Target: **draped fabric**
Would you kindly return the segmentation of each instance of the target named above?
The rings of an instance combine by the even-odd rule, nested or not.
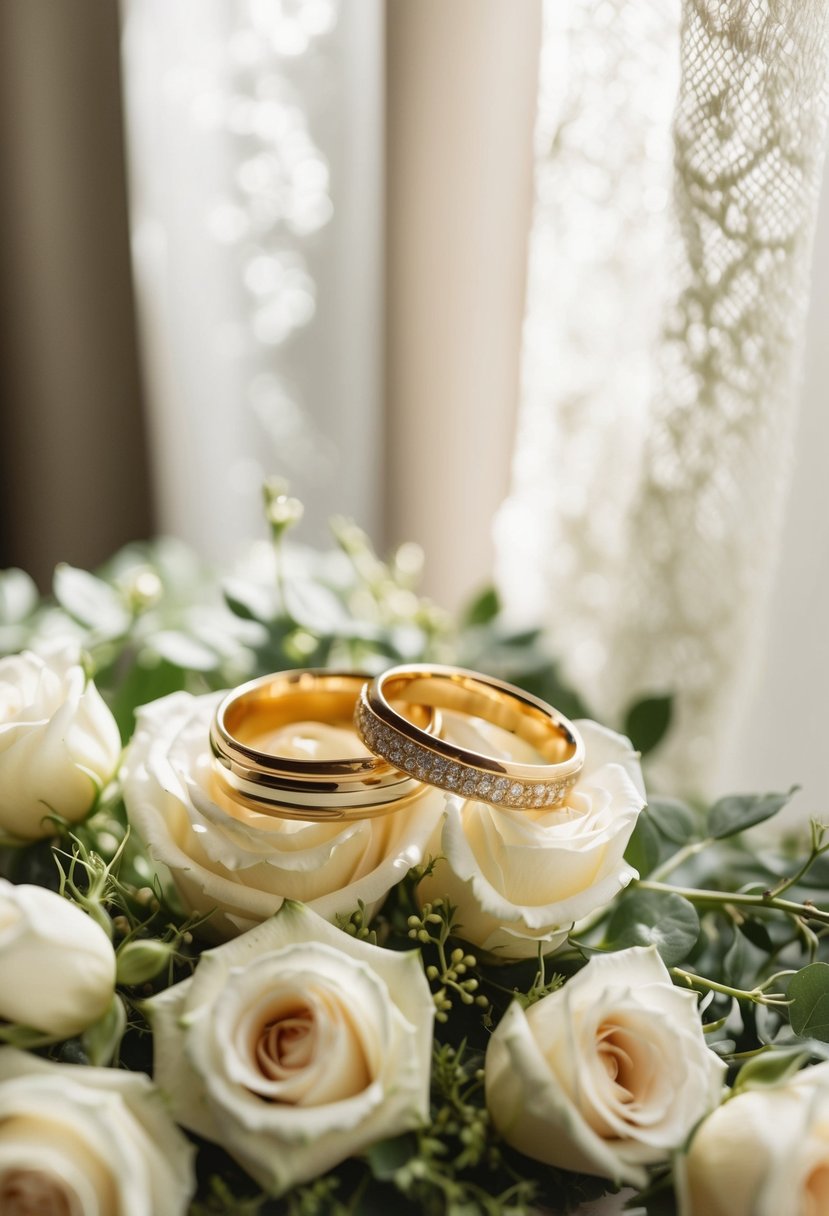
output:
[[[260,491],[265,475],[286,476],[309,509],[304,535],[317,544],[327,540],[326,518],[337,511],[355,515],[374,529],[381,495],[372,471],[382,462],[381,389],[382,35],[379,0],[352,5],[328,0],[122,0],[123,50],[133,259],[159,517],[163,530],[177,534],[214,559],[229,561],[249,538],[264,532]]]
[[[656,776],[676,789],[702,793],[715,785],[762,642],[792,455],[811,254],[826,128],[827,0],[684,0],[680,16],[659,0],[547,0],[537,145],[536,194],[523,365],[524,396],[510,494],[499,519],[499,580],[508,608],[516,620],[540,615],[567,673],[598,713],[614,718],[637,694],[676,692],[677,724],[659,755]],[[560,63],[570,65],[562,88]]]

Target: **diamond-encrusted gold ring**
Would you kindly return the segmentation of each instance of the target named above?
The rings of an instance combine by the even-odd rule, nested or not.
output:
[[[465,669],[419,664],[390,668],[362,689],[355,711],[355,727],[369,749],[409,776],[464,797],[511,809],[528,810],[553,807],[562,804],[584,763],[584,743],[572,723],[546,702],[506,682]],[[541,756],[540,763],[517,763],[469,750],[439,737],[430,736],[395,708],[395,704],[427,706],[461,713],[490,722],[532,745]]]
[[[210,728],[209,739],[217,780],[227,795],[248,808],[277,817],[313,821],[337,821],[370,818],[402,809],[423,790],[419,782],[378,755],[356,755],[330,760],[298,759],[271,752],[262,741],[272,732],[283,726],[306,722],[318,722],[351,728],[354,710],[360,690],[371,677],[361,673],[304,669],[277,673],[256,679],[231,690],[218,705]],[[436,710],[409,703],[405,708],[413,723],[427,735],[440,725]]]

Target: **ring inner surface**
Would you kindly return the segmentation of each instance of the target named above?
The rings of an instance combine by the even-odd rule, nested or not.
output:
[[[415,702],[480,718],[516,735],[533,746],[548,763],[558,764],[572,757],[576,751],[576,741],[567,727],[533,704],[518,699],[515,695],[495,688],[465,675],[427,675],[421,673],[388,678],[383,684],[383,692],[388,702]],[[406,716],[411,714],[410,706]]]
[[[356,702],[363,680],[355,680],[348,688],[302,688],[280,685],[277,681],[247,693],[228,705],[223,716],[224,730],[245,748],[273,755],[280,754],[262,746],[261,739],[278,728],[311,721],[339,727],[353,731],[353,715]],[[395,706],[396,711],[421,730],[428,731],[434,718],[432,707],[418,703],[409,703],[408,699]]]

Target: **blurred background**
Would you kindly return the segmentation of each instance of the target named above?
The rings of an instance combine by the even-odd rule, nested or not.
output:
[[[703,790],[805,783],[812,812],[826,790],[823,689],[829,681],[829,514],[826,501],[829,278],[829,191],[820,192],[825,140],[826,31],[791,25],[803,93],[787,86],[773,39],[744,31],[738,61],[724,53],[735,29],[705,25],[696,5],[649,0],[121,0],[6,0],[0,9],[0,423],[0,566],[23,566],[47,589],[57,560],[93,568],[126,541],[161,533],[180,536],[207,559],[226,565],[263,529],[260,486],[267,475],[283,475],[306,507],[299,538],[323,546],[331,514],[354,516],[382,549],[412,539],[425,548],[424,591],[453,610],[494,579],[512,625],[539,624],[572,681],[611,723],[635,694],[678,693],[677,739],[664,753],[664,782]]]

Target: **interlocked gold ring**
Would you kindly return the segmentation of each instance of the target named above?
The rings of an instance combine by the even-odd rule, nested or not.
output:
[[[230,691],[218,706],[210,728],[210,743],[218,778],[230,796],[247,807],[276,817],[314,821],[336,821],[370,818],[402,809],[423,790],[418,780],[375,754],[331,760],[304,760],[273,754],[255,744],[266,731],[297,722],[312,721],[351,727],[357,697],[371,676],[365,674],[306,669],[279,673],[256,679]],[[438,712],[407,700],[406,711],[413,727],[427,736],[438,727]]]
[[[460,668],[414,664],[391,668],[363,687],[355,712],[355,726],[369,749],[412,777],[451,792],[500,807],[523,810],[553,807],[563,803],[584,763],[584,744],[574,725],[544,701],[506,682]],[[490,722],[531,744],[543,758],[542,762],[529,764],[507,761],[458,746],[443,739],[429,735],[396,709],[392,702],[460,712]]]

